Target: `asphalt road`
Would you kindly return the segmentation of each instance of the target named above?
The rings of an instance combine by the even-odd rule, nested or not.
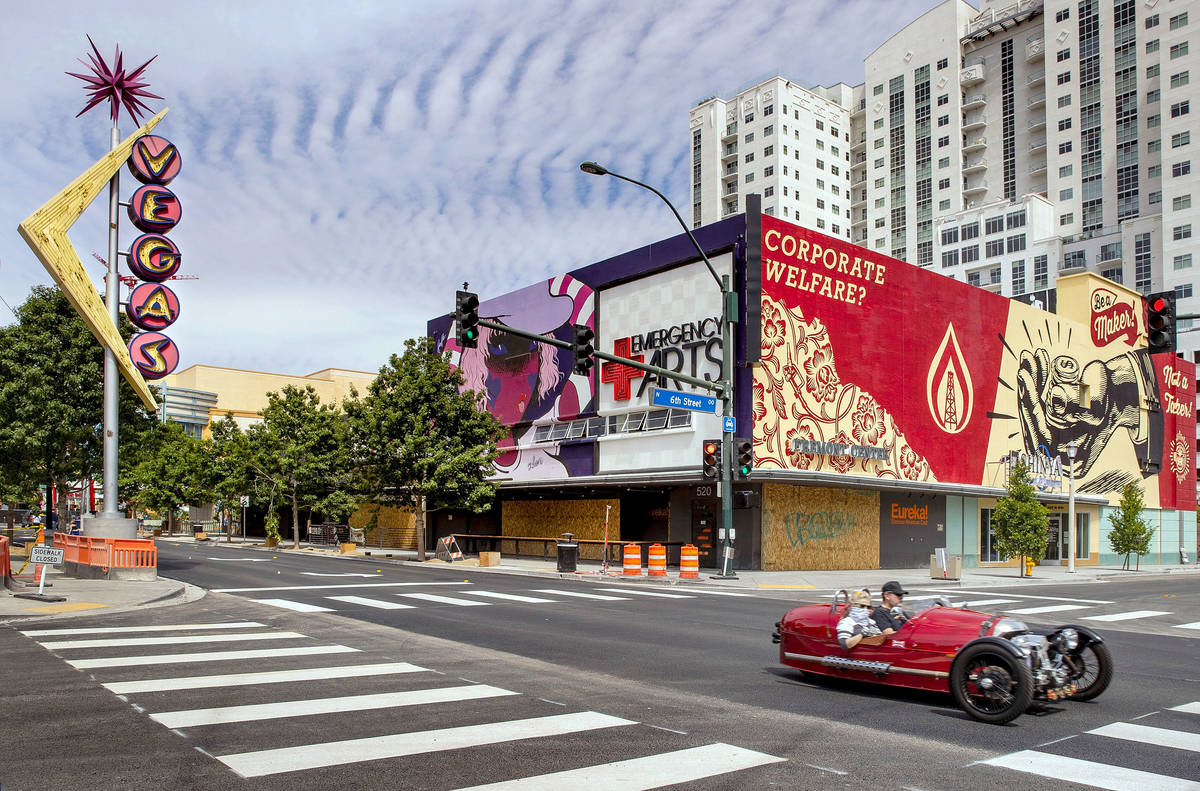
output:
[[[163,756],[178,754],[190,788],[324,788],[334,781],[346,787],[449,789],[679,753],[673,763],[704,765],[705,750],[725,744],[748,762],[786,759],[718,774],[701,775],[677,788],[973,788],[1021,782],[1041,788],[1085,788],[1048,779],[1047,773],[1090,770],[1108,787],[1128,769],[1200,783],[1195,749],[1200,736],[1200,713],[1170,709],[1200,702],[1200,672],[1195,665],[1200,630],[1180,627],[1200,619],[1200,591],[1193,577],[1148,577],[1128,582],[950,591],[955,600],[1008,600],[986,609],[1023,610],[1070,606],[1076,609],[1019,615],[1032,622],[1051,623],[1118,616],[1121,620],[1091,622],[1105,635],[1118,667],[1115,683],[1097,701],[1050,706],[998,728],[973,721],[944,696],[832,681],[814,682],[780,666],[770,638],[773,624],[789,607],[827,592],[746,591],[737,596],[605,581],[576,582],[441,566],[415,567],[229,548],[162,544],[159,573],[216,591],[197,604],[65,621],[61,626],[135,626],[252,621],[293,637],[258,644],[280,648],[325,642],[359,650],[327,657],[276,655],[237,662],[248,671],[406,661],[435,674],[441,684],[480,684],[518,694],[436,704],[281,718],[268,721],[163,728],[149,714],[279,701],[281,688],[273,685],[125,694],[125,701],[100,685],[144,678],[145,666],[73,669],[67,664],[85,650],[101,659],[138,652],[176,652],[255,648],[240,641],[203,646],[43,648],[66,640],[0,630],[0,640],[52,690],[65,682],[70,692],[39,712],[32,696],[13,707],[58,726],[76,708],[73,731],[95,734],[94,719],[121,733],[118,744],[147,746]],[[448,752],[353,762],[241,779],[219,757],[302,744],[321,756],[335,751],[328,743],[402,730],[407,733],[560,715],[590,716],[604,724],[573,733],[489,745],[473,744]],[[397,679],[352,677],[286,684],[288,701],[394,691]],[[47,761],[9,763],[0,757],[0,785],[7,790],[45,774]],[[216,662],[152,668],[154,678],[235,672]],[[162,760],[148,761],[162,788],[173,783]],[[98,786],[67,771],[62,788]],[[1025,760],[1026,772],[976,763]],[[1146,787],[1147,775],[1129,775],[1131,788]],[[403,676],[406,685],[428,686],[414,673]],[[1089,760],[1100,767],[1080,767],[1066,758]],[[589,787],[574,776],[561,783]]]

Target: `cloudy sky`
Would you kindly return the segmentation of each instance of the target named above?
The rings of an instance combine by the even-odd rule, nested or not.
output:
[[[589,158],[662,189],[682,211],[688,204],[688,110],[706,96],[727,96],[777,73],[804,85],[862,82],[864,56],[937,0],[558,0],[494,0],[290,2],[112,3],[20,1],[7,5],[0,43],[6,97],[0,123],[0,297],[15,307],[34,285],[53,282],[16,232],[17,224],[107,150],[109,119],[101,108],[75,119],[84,102],[83,84],[63,73],[80,70],[89,33],[107,59],[119,43],[130,66],[157,54],[146,75],[170,112],[156,131],[181,149],[184,170],[172,186],[183,206],[183,220],[171,234],[184,253],[184,272],[200,278],[172,283],[182,302],[181,319],[168,332],[181,347],[181,369],[195,362],[303,375],[329,366],[374,371],[433,315],[453,310],[453,292],[465,279],[484,299],[677,233],[679,225],[656,197],[625,183],[581,174],[578,163]],[[89,254],[106,251],[106,201],[101,199],[75,224],[70,237],[99,283],[104,270]],[[136,232],[125,219],[121,237],[126,246]],[[136,185],[127,174],[121,184],[125,200]],[[122,136],[134,128],[123,114]],[[0,325],[12,319],[0,304]]]

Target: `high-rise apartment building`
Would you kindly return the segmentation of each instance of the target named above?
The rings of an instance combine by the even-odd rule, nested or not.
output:
[[[1193,281],[1200,258],[1192,228],[1200,229],[1200,180],[1192,170],[1195,113],[1200,111],[1200,94],[1189,79],[1197,58],[1190,45],[1200,7],[1196,0],[983,0],[977,8],[962,0],[946,0],[897,32],[865,59],[863,84],[805,90],[780,77],[744,92],[728,103],[711,99],[692,110],[694,166],[693,221],[701,225],[741,210],[740,195],[756,190],[780,216],[852,239],[855,243],[1000,293],[1054,308],[1057,275],[1088,269],[1144,292],[1174,290],[1181,314],[1200,312]],[[789,177],[760,168],[751,182],[730,171],[731,120],[745,120],[729,108],[748,104],[765,90],[788,95],[792,109],[801,95],[841,121],[837,129],[849,133],[849,178],[850,198],[833,204],[829,179],[795,179],[797,164],[792,160]],[[789,147],[806,168],[818,155],[819,129],[793,122],[790,133],[809,141]],[[1200,348],[1200,334],[1180,322],[1179,349],[1193,359]]]

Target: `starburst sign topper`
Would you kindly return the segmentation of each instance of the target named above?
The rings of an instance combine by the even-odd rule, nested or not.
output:
[[[145,98],[163,99],[164,98],[145,90],[149,84],[140,80],[144,71],[157,56],[152,57],[140,66],[127,73],[124,69],[122,52],[116,48],[111,68],[100,54],[92,39],[87,37],[93,53],[88,55],[91,64],[79,60],[93,74],[66,73],[83,81],[89,85],[85,90],[89,95],[89,101],[76,118],[106,100],[110,102],[110,114],[112,121],[116,124],[122,105],[136,126],[141,124],[140,116],[142,112],[149,112],[149,107],[141,100]]]

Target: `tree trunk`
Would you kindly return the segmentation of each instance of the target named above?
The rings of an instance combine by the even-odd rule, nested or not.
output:
[[[295,493],[295,480],[292,483],[292,495],[291,499],[294,547],[297,551],[300,547],[299,532],[299,525],[297,501]]]
[[[415,523],[417,539],[417,560],[421,562],[426,561],[425,508],[425,496],[421,495],[417,502],[417,511],[415,517]]]
[[[58,503],[55,511],[57,515],[57,523],[55,529],[64,532],[70,532],[69,515],[69,503],[67,498],[68,484],[65,479],[58,482],[56,490],[58,493]]]

